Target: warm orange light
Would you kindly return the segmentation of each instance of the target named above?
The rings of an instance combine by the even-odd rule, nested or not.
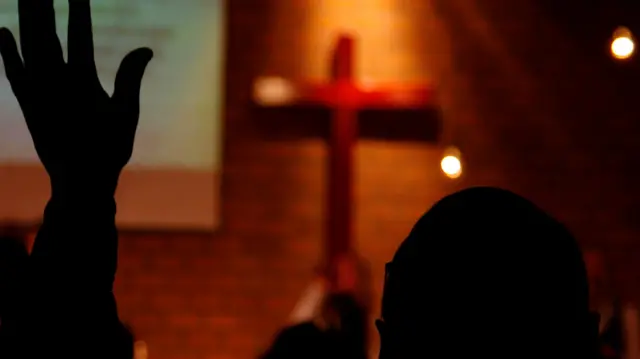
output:
[[[634,40],[630,31],[627,28],[621,27],[615,31],[611,44],[611,53],[614,58],[621,60],[627,59],[633,55],[635,48]]]
[[[449,155],[444,157],[441,162],[441,168],[444,173],[450,178],[454,179],[460,177],[462,170],[461,162],[457,157]]]
[[[460,159],[460,151],[454,147],[450,147],[446,149],[440,164],[441,169],[446,176],[452,179],[455,179],[461,176],[462,172],[462,163]]]
[[[134,359],[147,359],[148,357],[148,348],[146,342],[142,341],[136,341],[134,344]]]
[[[296,89],[290,81],[279,77],[265,77],[257,80],[254,85],[253,92],[254,100],[259,104],[265,106],[280,106],[292,102],[296,96]]]
[[[452,179],[455,179],[460,177],[462,173],[462,163],[460,159],[461,155],[459,150],[455,147],[448,147],[445,151],[442,159],[440,163],[441,169],[446,176]]]

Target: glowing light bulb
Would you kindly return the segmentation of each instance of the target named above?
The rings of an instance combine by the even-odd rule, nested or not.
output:
[[[635,44],[631,33],[627,28],[622,27],[617,29],[614,33],[613,39],[611,43],[611,53],[614,58],[621,60],[627,59],[633,55],[635,48]]]
[[[287,104],[294,100],[296,96],[296,88],[290,82],[285,79],[277,77],[265,77],[257,80],[254,85],[253,92],[254,100],[261,105],[266,106],[278,106]]]
[[[142,341],[136,341],[134,344],[134,359],[147,359],[148,357],[148,348],[146,342]]]
[[[450,178],[454,179],[459,177],[462,173],[462,167],[460,159],[454,155],[445,155],[441,161],[441,168],[445,175]]]

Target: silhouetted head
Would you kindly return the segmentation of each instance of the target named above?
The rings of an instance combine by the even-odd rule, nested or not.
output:
[[[377,324],[381,337],[381,359],[423,357],[437,354],[457,358],[482,355],[494,357],[532,357],[583,358],[595,354],[598,319],[589,312],[588,289],[585,267],[579,247],[566,228],[525,199],[508,191],[492,188],[473,188],[445,197],[420,218],[387,267],[382,307],[382,318]]]
[[[362,326],[365,321],[364,316],[364,311],[362,306],[354,295],[350,293],[345,292],[343,293],[335,293],[327,295],[323,302],[321,314],[325,323],[329,328],[349,332],[362,330]]]
[[[27,264],[28,255],[24,239],[18,236],[8,235],[0,236],[0,320],[6,319],[6,316],[16,309],[11,306],[21,299],[16,296]]]
[[[0,236],[0,268],[3,270],[15,270],[15,265],[24,264],[28,255],[25,242],[27,241],[20,236],[6,235]]]
[[[101,322],[96,325],[92,323],[78,329],[82,332],[76,332],[74,337],[79,340],[76,347],[68,348],[71,352],[79,348],[90,348],[99,354],[94,357],[120,359],[135,359],[136,350],[135,346],[136,340],[134,333],[129,325],[118,321],[109,321],[109,323],[105,322]],[[56,336],[49,336],[47,340],[52,339],[57,342],[61,340]],[[94,335],[94,333],[101,333],[101,336]],[[60,328],[64,323],[59,324]],[[97,318],[93,315],[92,319]]]
[[[359,359],[366,358],[368,349],[367,344],[367,332],[368,328],[366,312],[364,308],[353,293],[347,292],[342,293],[333,293],[328,295],[323,302],[323,316],[324,321],[327,326],[326,333],[335,346],[335,350],[330,357],[335,358],[342,358]]]
[[[119,323],[118,327],[116,331],[116,336],[112,343],[112,350],[114,350],[113,358],[124,359],[135,359],[135,345],[136,339],[132,328],[129,324],[123,323]]]

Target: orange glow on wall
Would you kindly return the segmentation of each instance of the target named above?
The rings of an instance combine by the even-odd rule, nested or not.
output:
[[[335,42],[339,33],[349,33],[355,37],[357,44],[355,71],[355,77],[371,82],[399,82],[429,80],[430,76],[425,70],[424,62],[415,54],[423,40],[424,34],[407,15],[411,14],[411,7],[417,7],[410,2],[395,0],[325,0],[321,1],[305,1],[308,5],[306,9],[308,22],[304,45],[305,49],[305,73],[314,78],[322,78],[326,76],[327,54]]]

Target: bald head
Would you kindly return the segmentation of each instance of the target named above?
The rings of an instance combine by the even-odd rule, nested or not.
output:
[[[411,336],[423,343],[431,337],[438,343],[444,343],[454,335],[459,342],[466,335],[465,341],[492,342],[498,336],[512,344],[538,341],[543,332],[547,338],[560,335],[584,320],[588,312],[588,288],[585,268],[578,245],[566,228],[527,200],[510,192],[493,188],[472,188],[451,195],[441,200],[419,219],[388,265],[383,298],[382,317],[389,329],[402,334],[406,341]],[[490,323],[493,329],[487,330]]]

